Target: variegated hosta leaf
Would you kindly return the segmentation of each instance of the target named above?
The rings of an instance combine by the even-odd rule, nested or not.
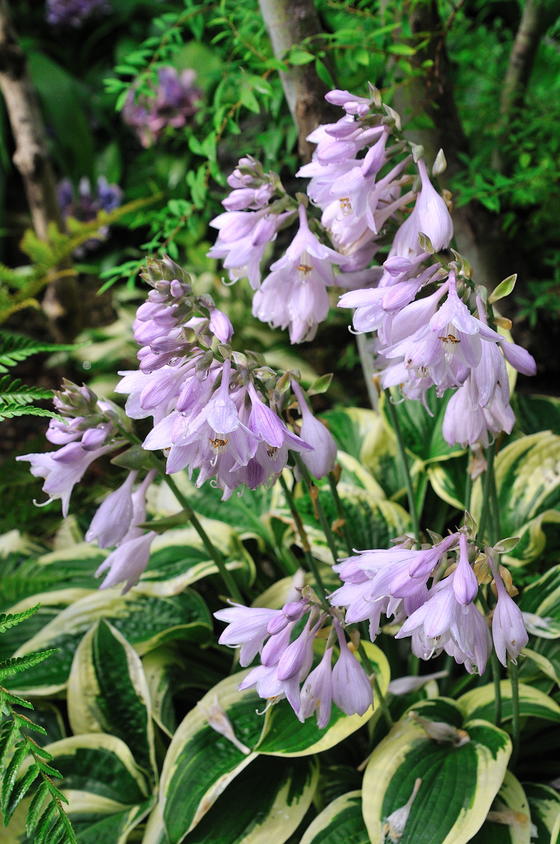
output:
[[[532,832],[531,814],[527,796],[522,786],[509,770],[507,771],[501,787],[493,802],[486,820],[478,832],[471,840],[477,844],[522,844],[531,844]]]
[[[400,535],[410,529],[411,524],[409,515],[400,504],[390,500],[373,496],[367,490],[340,483],[338,488],[351,541],[354,548],[364,549],[389,547],[394,537]],[[298,499],[298,504],[314,554],[323,561],[332,564],[332,556],[326,543],[325,536],[315,512],[311,498],[307,494]],[[337,523],[338,515],[330,490],[326,488],[320,488],[319,493],[321,503],[331,524]],[[342,532],[337,532],[335,536],[338,551],[341,557],[346,556],[347,551]],[[296,534],[294,541],[299,544],[299,538]]]
[[[65,688],[70,670],[73,654],[82,637],[92,625],[101,619],[107,620],[142,654],[168,641],[176,639],[198,642],[207,640],[212,632],[212,624],[209,611],[201,597],[196,592],[187,589],[179,595],[167,597],[159,597],[144,593],[139,585],[123,596],[119,587],[109,589],[89,594],[67,607],[34,636],[23,644],[14,655],[19,656],[38,650],[54,647],[59,649],[56,659],[48,660],[29,671],[19,673],[16,678],[17,688],[25,694],[42,696],[54,694]]]
[[[154,540],[148,566],[141,579],[140,585],[145,594],[157,596],[167,596],[179,594],[188,586],[203,578],[217,573],[216,564],[210,557],[193,528],[167,530]],[[212,521],[206,525],[214,544],[224,555],[226,566],[230,571],[239,572],[244,582],[250,584],[254,577],[254,562],[237,535],[232,528],[222,522]]]
[[[466,844],[483,824],[493,799],[502,784],[511,749],[511,741],[506,733],[488,722],[477,719],[463,723],[462,714],[453,701],[440,698],[415,705],[374,749],[365,772],[362,794],[364,818],[371,842],[397,841],[401,844]],[[425,726],[418,717],[437,723],[437,740],[428,736]]]
[[[447,460],[427,465],[427,473],[429,481],[436,495],[451,506],[460,510],[465,510],[465,500],[467,469],[467,456],[463,455]]]
[[[540,395],[533,395],[518,393],[514,395],[513,405],[516,415],[516,425],[526,435],[537,433],[544,430],[548,430],[560,436],[560,399],[554,396]]]
[[[325,807],[306,830],[299,844],[370,844],[370,839],[364,821],[362,813],[362,792],[358,790],[346,793],[337,798]]]
[[[532,844],[557,844],[560,840],[560,795],[557,790],[549,786],[535,783],[524,783],[524,789],[528,798],[532,823],[536,829],[536,835],[532,840]]]
[[[53,757],[53,766],[62,774],[63,780],[56,782],[67,798],[68,804],[65,808],[77,833],[80,844],[124,844],[130,831],[139,823],[149,810],[153,801],[143,774],[137,766],[128,747],[118,737],[95,733],[67,738],[45,746]],[[25,817],[30,804],[30,797],[26,797],[18,807],[7,830],[0,830],[0,840],[6,844],[33,844],[25,834]]]
[[[238,686],[246,671],[228,677],[208,692],[188,714],[176,730],[166,755],[161,776],[158,802],[149,820],[143,844],[178,844],[190,830],[195,828],[230,782],[258,756],[251,749],[257,744],[264,725],[264,719],[256,713],[265,703],[252,691],[239,692]]]
[[[519,687],[519,711],[521,717],[539,718],[556,722],[560,722],[560,707],[553,698],[539,690],[520,682]],[[457,701],[457,705],[467,718],[485,718],[490,720],[494,717],[495,697],[493,684],[488,684],[474,689],[461,696]],[[502,720],[506,721],[512,718],[511,684],[507,679],[500,683],[502,702]]]
[[[274,760],[260,757],[241,773],[228,787],[198,825],[184,840],[184,844],[270,844],[283,844],[298,827],[311,803],[318,782],[318,764],[312,759]]]
[[[68,683],[67,696],[69,720],[74,734],[100,732],[115,735],[123,740],[131,750],[138,766],[142,768],[148,777],[154,778],[156,770],[153,727],[148,687],[140,658],[135,650],[117,630],[102,619],[83,637],[75,653]]]
[[[288,703],[284,700],[270,709],[266,715],[266,727],[262,738],[256,748],[260,753],[278,756],[303,756],[324,751],[339,743],[358,729],[370,719],[379,706],[377,701],[361,716],[357,715],[347,716],[334,705],[329,726],[319,729],[314,718],[309,718],[302,724],[297,719]],[[374,671],[383,694],[386,693],[390,678],[390,670],[386,657],[378,647],[368,642],[363,643],[370,664],[365,667],[368,672]]]
[[[149,652],[142,660],[142,665],[148,687],[151,704],[151,713],[153,718],[158,725],[171,739],[177,726],[177,721],[173,701],[173,693],[176,688],[179,677],[188,677],[192,668],[180,654],[170,647],[165,646]]]
[[[551,639],[560,638],[560,564],[549,569],[539,578],[523,589],[519,602],[520,609],[524,612],[538,617],[531,620],[530,631],[536,636]]]
[[[502,557],[506,563],[515,566],[527,564],[537,558],[547,546],[547,539],[544,527],[560,525],[560,437],[548,431],[541,432],[515,440],[502,449],[496,457],[495,468],[500,516],[501,536],[518,536],[519,541],[513,550]],[[480,479],[474,485],[472,499],[472,511],[476,520],[480,518],[482,499],[482,485]],[[557,541],[547,547],[547,554],[551,553],[559,546]],[[558,527],[554,533],[558,536]]]

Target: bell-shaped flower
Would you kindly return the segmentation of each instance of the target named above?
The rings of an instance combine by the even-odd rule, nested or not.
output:
[[[521,611],[509,595],[498,570],[493,566],[493,572],[497,590],[498,599],[492,616],[492,635],[496,654],[501,663],[506,666],[508,657],[515,662],[528,641],[528,635]]]
[[[96,577],[109,569],[108,573],[100,588],[106,589],[126,580],[123,594],[130,590],[139,580],[148,563],[151,545],[157,534],[153,530],[138,537],[125,541],[110,554],[96,571]]]
[[[405,257],[417,254],[421,251],[418,239],[420,232],[428,236],[436,252],[447,248],[453,236],[453,223],[448,209],[444,200],[431,184],[424,161],[420,160],[417,164],[421,182],[421,189],[412,212],[398,230],[393,241],[390,254]]]
[[[327,647],[318,665],[308,676],[302,685],[301,694],[301,704],[298,716],[302,722],[316,712],[317,726],[321,729],[327,726],[330,719],[332,707],[332,647]]]
[[[247,607],[234,603],[232,606],[214,613],[215,617],[221,621],[227,622],[228,625],[219,637],[219,643],[230,647],[240,647],[240,665],[245,666],[250,664],[263,645],[269,635],[268,626],[271,621],[282,615],[281,610],[263,608]]]
[[[122,485],[116,490],[107,496],[96,512],[85,536],[86,541],[91,542],[97,540],[99,546],[103,548],[118,545],[130,529],[133,518],[133,508],[132,489],[137,473],[136,471],[131,471]]]
[[[332,670],[332,698],[336,705],[347,715],[357,714],[362,715],[369,709],[373,700],[371,683],[363,667],[349,649],[340,627],[336,625],[337,635],[340,648],[340,654]]]
[[[292,381],[292,388],[297,398],[302,418],[301,435],[304,441],[312,447],[312,451],[303,451],[301,455],[302,460],[312,475],[318,479],[327,475],[333,468],[336,462],[337,450],[336,442],[324,424],[316,418],[309,408],[303,391],[297,382]]]
[[[229,343],[232,337],[234,332],[232,324],[227,314],[217,308],[212,308],[210,312],[210,319],[209,326],[210,330],[218,339],[222,343]]]
[[[464,533],[460,533],[459,538],[459,556],[458,563],[453,576],[453,591],[458,602],[463,605],[467,605],[474,600],[478,592],[478,582],[473,570],[469,562],[469,555],[467,538]]]

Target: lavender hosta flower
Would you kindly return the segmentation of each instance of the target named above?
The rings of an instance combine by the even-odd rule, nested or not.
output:
[[[508,657],[515,662],[528,641],[528,636],[522,612],[509,595],[497,567],[493,564],[492,568],[497,591],[498,600],[494,609],[492,619],[492,636],[497,657],[504,666],[506,666]]]
[[[245,607],[241,605],[234,605],[228,608],[215,612],[214,616],[221,621],[227,622],[228,625],[219,637],[219,643],[230,647],[240,647],[240,664],[244,667],[249,665],[262,648],[265,640],[270,635],[268,627],[271,622],[282,616],[282,610],[262,608]]]
[[[428,659],[444,650],[465,666],[471,673],[475,668],[481,675],[484,671],[489,653],[489,634],[484,617],[473,603],[463,604],[458,601],[455,593],[454,582],[456,571],[431,588],[425,602],[408,617],[397,634],[396,638],[412,636],[412,651],[422,659]]]
[[[340,654],[333,668],[331,684],[333,700],[340,709],[348,715],[358,714],[363,715],[370,707],[373,701],[371,683],[363,667],[350,650],[339,625],[335,624],[340,650]]]
[[[297,343],[314,338],[319,323],[326,318],[329,306],[327,287],[334,284],[333,265],[340,263],[342,258],[338,253],[322,244],[309,228],[305,207],[299,206],[299,229],[283,257],[271,265],[271,271],[255,294],[253,301],[253,314],[262,321],[270,323],[273,327],[289,328],[291,343]]]
[[[63,446],[58,451],[23,455],[16,457],[17,461],[29,461],[32,475],[44,479],[43,492],[49,497],[44,505],[60,498],[62,505],[62,513],[65,518],[68,514],[70,498],[74,487],[82,478],[86,471],[93,462],[103,455],[115,449],[116,445],[112,444],[103,445],[97,448],[87,449],[79,442],[71,442]]]
[[[333,692],[332,673],[332,663],[333,647],[327,647],[317,667],[308,675],[302,686],[300,700],[300,710],[297,714],[299,719],[303,722],[315,712],[318,727],[322,729],[328,725],[331,716]]]
[[[455,597],[460,604],[465,605],[469,604],[476,598],[478,591],[478,582],[473,570],[469,561],[469,552],[467,538],[464,533],[460,533],[459,540],[459,554],[458,563],[453,576],[453,589]]]
[[[301,458],[309,471],[314,477],[319,479],[327,475],[334,467],[337,455],[337,444],[325,425],[311,412],[302,389],[297,383],[293,381],[292,388],[296,396],[302,417],[301,434],[302,439],[312,447],[312,451],[305,451],[301,452]]]
[[[86,541],[91,542],[97,540],[99,546],[104,548],[116,545],[121,541],[128,531],[133,517],[133,511],[132,488],[137,475],[137,471],[130,471],[122,486],[107,496],[96,512],[85,537]]]
[[[95,14],[110,11],[110,5],[108,0],[47,0],[47,20],[50,25],[80,27],[87,19]]]
[[[108,570],[108,574],[99,588],[106,589],[125,581],[125,586],[122,590],[123,594],[130,590],[139,580],[148,563],[151,545],[157,535],[153,530],[138,536],[124,541],[106,558],[96,572],[96,577]]]
[[[266,207],[257,211],[227,211],[219,215],[210,222],[211,226],[218,229],[218,237],[214,245],[207,253],[209,257],[222,260],[232,283],[246,276],[253,289],[257,290],[261,282],[261,265],[266,249],[276,238],[278,231],[285,221],[293,215],[291,211],[277,214],[269,213]]]
[[[122,112],[124,121],[135,131],[142,145],[147,148],[153,145],[167,128],[182,128],[192,119],[198,108],[198,103],[201,97],[201,91],[195,84],[196,72],[189,68],[179,73],[174,67],[166,66],[159,69],[157,83],[153,88],[152,96],[138,95],[134,88],[130,91]]]
[[[390,251],[390,256],[411,257],[422,251],[418,241],[419,234],[422,233],[428,236],[435,251],[438,252],[448,247],[453,236],[453,224],[448,208],[440,194],[434,188],[429,179],[425,162],[421,158],[417,163],[421,184],[421,190],[417,197],[414,208],[410,215],[396,232]]]

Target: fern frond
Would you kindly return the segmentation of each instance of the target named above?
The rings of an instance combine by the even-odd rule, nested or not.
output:
[[[30,730],[45,734],[44,728],[35,724],[25,715],[12,708],[16,705],[33,708],[30,702],[12,694],[0,686],[0,712],[3,716],[0,726],[0,812],[4,825],[8,825],[17,807],[35,785],[36,789],[30,803],[26,819],[26,829],[28,837],[37,844],[77,844],[77,840],[63,805],[67,800],[53,780],[62,779],[60,772],[52,766],[52,755],[23,730]],[[50,649],[0,661],[0,679],[16,675],[21,671],[32,668],[53,654],[56,649]],[[38,610],[39,605],[18,613],[0,613],[0,633],[20,623]]]
[[[10,405],[0,406],[0,421],[22,416],[37,416],[53,418],[61,418],[60,415],[55,412],[50,410],[29,405],[20,406],[21,405]]]
[[[45,389],[26,385],[19,379],[13,379],[8,375],[4,375],[0,377],[0,405],[4,404],[13,405],[28,405],[35,401],[52,398],[53,394],[52,390]]]
[[[19,657],[14,657],[0,661],[0,681],[4,681],[7,678],[14,676],[39,664],[56,652],[56,649],[49,649],[39,652],[35,652]]]
[[[0,331],[0,373],[6,373],[9,368],[35,354],[59,351],[68,351],[73,349],[74,345],[42,343],[25,336],[4,331]]]

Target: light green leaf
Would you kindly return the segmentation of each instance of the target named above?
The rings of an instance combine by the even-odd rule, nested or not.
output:
[[[116,629],[102,619],[83,637],[75,653],[68,682],[67,697],[69,720],[74,734],[101,732],[115,735],[123,740],[131,750],[138,765],[150,776],[154,776],[156,768],[155,759],[153,727],[148,687],[140,658],[134,649]]]
[[[531,631],[538,636],[551,639],[560,638],[560,565],[555,565],[524,589],[519,600],[519,607],[525,613],[538,617],[534,619]]]
[[[517,279],[517,274],[512,274],[500,282],[494,289],[488,298],[488,303],[493,304],[503,298],[507,297],[514,289]]]
[[[519,683],[519,711],[521,717],[528,717],[539,718],[556,722],[560,722],[560,707],[555,700],[538,689]],[[493,684],[488,684],[476,688],[461,696],[457,701],[457,705],[467,718],[493,718],[495,696]],[[511,685],[509,681],[503,680],[500,684],[502,699],[502,720],[506,721],[512,719]]]
[[[430,739],[420,722],[408,716],[403,717],[373,751],[365,772],[362,791],[364,818],[371,842],[387,841],[390,833],[401,844],[466,844],[482,825],[492,802],[502,783],[511,750],[511,743],[507,733],[482,720],[471,720],[463,724],[460,710],[450,701],[439,699],[422,702],[414,706],[412,710],[427,719],[446,723],[456,730],[457,744]],[[394,813],[408,805],[409,813],[404,812],[395,817]]]
[[[362,815],[362,792],[358,790],[344,794],[332,801],[315,819],[307,829],[302,838],[300,844],[371,844]]]

